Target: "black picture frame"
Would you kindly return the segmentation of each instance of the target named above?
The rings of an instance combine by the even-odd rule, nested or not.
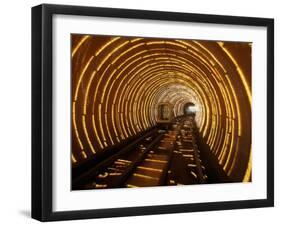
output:
[[[32,8],[32,218],[42,221],[71,220],[76,219],[114,217],[142,215],[175,213],[197,211],[223,210],[248,208],[267,207],[274,206],[274,19],[230,16],[195,14],[170,12],[150,11],[124,9],[58,5],[43,4]],[[184,204],[176,204],[156,206],[84,210],[79,210],[56,212],[52,210],[52,111],[52,100],[53,96],[52,91],[52,19],[55,14],[105,17],[170,21],[175,21],[218,24],[257,26],[267,28],[267,136],[267,198],[263,199],[240,201],[210,202],[206,203]]]

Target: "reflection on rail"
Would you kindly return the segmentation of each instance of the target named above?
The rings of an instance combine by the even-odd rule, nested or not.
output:
[[[139,139],[137,143],[130,148],[125,148],[109,159],[103,161],[79,177],[74,179],[74,189],[91,189],[108,188],[129,187],[127,188],[167,185],[201,184],[206,182],[207,176],[204,167],[200,158],[200,151],[197,146],[196,137],[194,132],[196,128],[193,115],[175,118],[172,123],[162,124],[153,132],[149,132]]]

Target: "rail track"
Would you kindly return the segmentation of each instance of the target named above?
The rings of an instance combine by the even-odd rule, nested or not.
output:
[[[152,133],[145,134],[131,150],[124,151],[120,150],[120,154],[117,153],[110,161],[108,160],[102,162],[76,180],[76,187],[83,189],[93,189],[112,188],[129,187],[127,188],[173,185],[201,184],[206,182],[207,176],[205,172],[205,168],[202,164],[200,157],[200,151],[198,148],[194,131],[196,125],[192,116],[185,116],[173,120],[164,130],[160,127]]]

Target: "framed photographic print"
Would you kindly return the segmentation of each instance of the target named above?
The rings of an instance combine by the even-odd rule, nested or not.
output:
[[[246,208],[267,207],[274,205],[274,160],[274,19],[152,11],[43,4],[32,8],[32,217],[41,221],[47,221],[141,215]]]

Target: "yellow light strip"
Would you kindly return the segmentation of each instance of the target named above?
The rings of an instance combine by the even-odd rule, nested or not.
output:
[[[76,101],[78,96],[78,91],[82,80],[85,72],[88,68],[90,64],[94,57],[93,55],[91,58],[90,56],[90,58],[83,69],[82,72],[79,77],[77,85],[75,92],[74,99],[74,101]]]
[[[143,39],[145,38],[137,38],[129,41],[132,43],[136,42]]]
[[[211,151],[217,156],[219,154],[219,150],[223,150],[221,149],[223,148],[219,149],[219,147],[223,145],[222,140],[222,138],[224,134],[224,128],[221,128],[220,133],[220,134],[217,146],[214,150]]]
[[[72,52],[72,56],[73,58],[75,54],[80,47],[80,46],[91,36],[87,35],[83,37],[75,47]]]
[[[86,155],[85,151],[82,151],[81,153],[83,158],[86,159],[87,159],[87,153]]]
[[[192,41],[198,45],[207,52],[208,52],[209,55],[212,56],[212,57],[216,62],[222,69],[224,72],[225,74],[226,72],[226,70],[225,69],[218,59],[205,47],[204,47],[203,43],[202,45],[199,41]]]
[[[161,44],[165,44],[165,41],[152,41],[150,42],[146,42],[146,45],[152,45]]]
[[[136,45],[135,45],[132,47],[123,52],[117,57],[113,60],[111,64],[115,64],[117,60],[118,60],[127,53],[136,48],[140,46],[145,45],[145,43],[141,43]]]
[[[95,118],[94,114],[92,114],[92,124],[95,134],[94,134],[96,138],[97,139],[101,149],[105,148],[104,147],[99,137],[96,127]]]
[[[186,49],[186,46],[184,45],[179,44],[175,42],[167,41],[165,41],[165,44],[170,44],[171,45],[180,47]]]
[[[239,74],[245,89],[247,94],[247,96],[249,100],[250,106],[252,103],[252,98],[250,86],[248,84],[245,76],[242,70],[239,66],[237,62],[232,55],[229,50],[227,50],[226,46],[225,48],[222,42],[218,42],[218,43],[222,49],[229,57],[236,67],[238,74]]]
[[[237,138],[235,151],[234,156],[234,158],[232,160],[232,164],[230,170],[228,172],[228,176],[229,176],[231,175],[233,171],[235,166],[236,166],[237,157],[240,145],[240,137],[238,136]]]
[[[128,58],[122,63],[118,66],[118,69],[123,68],[124,65],[133,58],[146,52],[149,52],[146,50],[142,50],[144,51],[141,51],[133,55]]]
[[[248,162],[247,169],[244,176],[243,181],[244,182],[250,182],[251,180],[252,164],[252,149],[251,147],[250,152],[249,160]]]
[[[191,43],[186,41],[180,40],[176,40],[176,41],[181,43],[189,47],[190,48],[194,49],[195,51],[199,52],[199,49],[197,48],[193,45],[191,45]]]
[[[222,149],[221,149],[218,157],[219,163],[221,166],[222,164],[222,157],[224,156],[225,152],[225,151],[227,147],[229,136],[228,132],[227,134],[228,129],[228,125],[226,120],[226,128],[225,137]]]
[[[79,145],[81,150],[85,149],[84,148],[79,135],[76,122],[76,114],[75,112],[76,102],[73,102],[72,107],[72,119],[75,133],[77,141],[78,141]]]
[[[114,103],[111,108],[111,115],[112,121],[111,119],[112,122],[113,128],[115,135],[115,139],[116,137],[117,142],[120,142],[118,135],[116,126],[114,116]]]
[[[94,79],[96,72],[97,71],[93,71],[93,73],[91,75],[89,82],[88,81],[87,86],[84,99],[83,112],[86,116],[86,114],[87,102],[89,90],[93,79]]]
[[[73,154],[71,155],[72,161],[72,163],[77,163],[77,161]]]
[[[111,144],[112,145],[114,145],[115,144],[112,137],[111,132],[109,128],[109,127],[108,123],[106,123],[107,134],[108,134]],[[106,121],[107,122],[109,117],[110,117],[109,114],[105,113]]]
[[[103,142],[104,140],[104,145],[106,148],[107,144],[106,142],[107,140],[104,133],[104,129],[102,125],[102,121],[101,116],[102,115],[101,108],[101,104],[99,104],[98,107],[98,112],[99,124],[100,130],[102,134]]]
[[[97,100],[97,96],[100,84],[105,77],[104,77],[108,70],[111,65],[109,64],[98,79],[97,84],[94,90],[94,96],[93,103],[94,105],[98,103]],[[105,116],[106,118],[105,122],[106,126],[106,131],[111,143],[111,145],[114,145],[114,142],[112,138],[110,129],[109,128],[107,121],[108,121],[107,119],[107,115]],[[105,114],[107,114],[107,106],[106,107]],[[104,95],[104,94],[105,93],[101,94]],[[107,104],[107,102],[105,103]]]
[[[99,49],[95,54],[95,56],[97,56],[108,46],[117,40],[121,38],[120,37],[116,37],[114,38],[110,41],[108,42]]]
[[[118,46],[114,49],[110,53],[106,55],[98,66],[97,69],[98,72],[104,64],[109,58],[110,56],[111,58],[112,54],[121,48],[129,42],[130,41],[127,41],[123,43]]]
[[[230,157],[231,157],[234,150],[233,151],[234,139],[234,133],[232,132],[231,140],[229,149],[228,153],[226,157],[227,157],[223,168],[227,174],[227,169],[229,165],[230,161]]]
[[[114,69],[109,77],[106,81],[106,83],[103,88],[102,91],[101,99],[101,103],[104,103],[104,97],[106,93],[107,95],[108,96],[109,96],[110,93],[116,79],[116,78],[111,81],[111,78],[113,78],[114,73],[115,75],[116,69]],[[109,82],[110,84],[109,92],[106,92],[106,88],[107,89]],[[106,99],[106,102],[108,102],[108,97]]]
[[[96,152],[92,144],[88,135],[87,128],[86,129],[85,115],[82,115],[82,120],[84,132],[89,145],[91,150],[94,155]]]
[[[238,125],[238,136],[241,136],[242,134],[242,124],[241,111],[240,109],[238,100],[237,95],[231,82],[227,74],[226,76],[227,80],[230,86],[232,93],[233,98],[234,96],[234,102],[236,106],[237,113]]]
[[[103,80],[104,78],[105,80],[105,75],[107,71],[111,65],[109,64],[105,70],[104,70],[102,74],[98,79],[97,85],[96,85],[94,93],[94,98],[93,103],[96,103],[97,96],[99,89],[99,87],[101,83]]]

